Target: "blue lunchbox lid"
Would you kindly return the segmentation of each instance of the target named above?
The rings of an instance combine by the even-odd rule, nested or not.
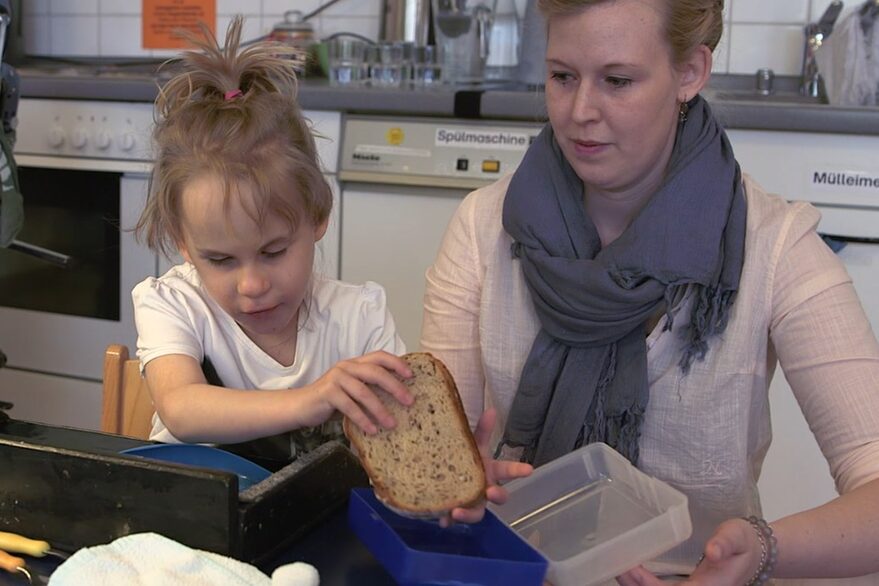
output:
[[[201,444],[150,444],[124,450],[119,453],[135,456],[181,464],[226,471],[234,473],[238,476],[238,482],[239,492],[272,476],[270,471],[248,460],[230,452]]]
[[[475,524],[456,524],[448,528],[440,528],[438,521],[413,519],[396,514],[379,502],[370,488],[354,488],[351,493],[348,511],[349,526],[369,550],[399,584],[406,585],[457,585],[506,586],[513,583],[519,586],[541,586],[548,567],[548,560],[487,509],[483,520]]]

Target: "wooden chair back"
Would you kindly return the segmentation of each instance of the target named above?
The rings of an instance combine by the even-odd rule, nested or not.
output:
[[[101,429],[105,432],[129,436],[141,439],[147,439],[151,430],[154,410],[146,382],[141,375],[138,360],[129,358],[129,351],[126,345],[112,344],[106,348],[103,367],[103,389]]]

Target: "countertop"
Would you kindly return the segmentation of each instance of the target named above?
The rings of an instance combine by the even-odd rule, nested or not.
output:
[[[299,100],[304,109],[327,110],[362,114],[472,118],[491,120],[543,121],[545,117],[542,89],[513,84],[500,84],[465,87],[444,86],[434,89],[384,89],[365,87],[332,87],[322,78],[305,78],[300,85]],[[777,77],[775,83],[776,90],[771,96],[760,96],[753,91],[753,77],[739,75],[715,75],[703,93],[726,128],[870,135],[879,135],[879,107],[840,107],[827,105],[798,94],[796,77]],[[155,99],[159,84],[168,77],[167,69],[158,69],[156,63],[110,64],[90,64],[36,61],[16,66],[21,78],[21,96],[27,98],[43,98],[150,102]]]

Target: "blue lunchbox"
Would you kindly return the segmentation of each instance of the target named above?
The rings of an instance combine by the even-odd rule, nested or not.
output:
[[[272,474],[268,470],[248,460],[230,452],[201,444],[151,444],[122,450],[123,454],[170,462],[187,465],[226,471],[237,474],[239,491],[243,491],[251,486],[268,478]]]
[[[412,519],[396,514],[378,501],[371,488],[354,488],[351,493],[348,511],[349,526],[363,543],[399,584],[404,586],[429,585],[532,586],[542,586],[549,562],[516,533],[487,510],[482,521],[475,524],[458,524],[442,529],[436,521]]]

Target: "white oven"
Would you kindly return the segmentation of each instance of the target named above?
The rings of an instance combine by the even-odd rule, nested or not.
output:
[[[10,414],[16,418],[91,429],[100,428],[102,357],[108,343],[125,343],[133,352],[137,341],[130,292],[146,276],[162,274],[174,260],[161,257],[137,242],[132,231],[146,200],[152,160],[150,134],[153,121],[153,103],[28,98],[20,100],[15,152],[25,207],[25,226],[17,239],[72,257],[72,266],[66,269],[15,251],[0,249],[0,349],[8,358],[7,366],[0,369],[0,399],[15,404]],[[332,277],[338,277],[339,251],[339,189],[336,177],[341,119],[340,112],[305,111],[316,132],[318,152],[335,199],[331,221],[316,258],[316,269]]]
[[[132,230],[143,207],[147,191],[150,154],[149,134],[153,119],[151,103],[34,99],[20,100],[15,155],[25,209],[25,221],[19,240],[72,257],[68,267],[61,266],[12,250],[0,250],[0,347],[9,361],[0,371],[0,399],[13,402],[12,417],[89,428],[100,427],[102,359],[106,345],[115,342],[135,346],[136,338],[130,294],[133,285],[157,271],[157,255],[137,243]]]

